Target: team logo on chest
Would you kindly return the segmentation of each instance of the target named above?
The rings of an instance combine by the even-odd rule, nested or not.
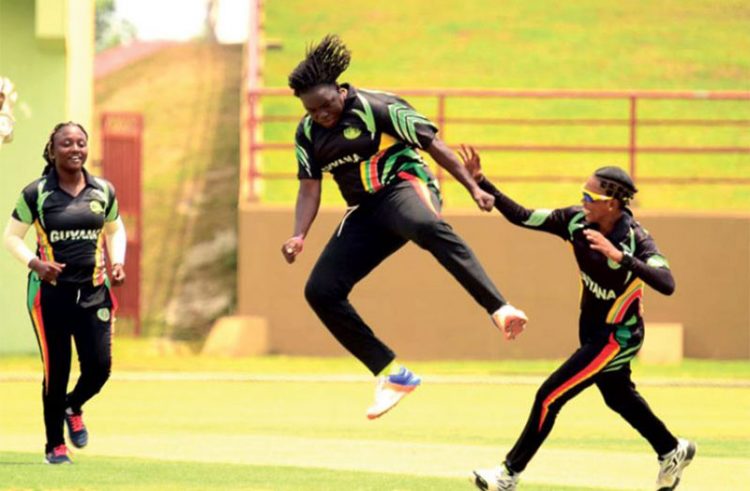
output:
[[[361,135],[362,131],[358,128],[350,126],[346,127],[343,131],[343,135],[346,139],[350,140],[353,140],[357,138]]]

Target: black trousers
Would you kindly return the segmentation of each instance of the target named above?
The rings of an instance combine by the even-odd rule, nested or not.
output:
[[[538,389],[531,412],[523,432],[506,457],[506,466],[514,472],[522,472],[551,431],[557,415],[565,403],[595,383],[608,407],[619,414],[648,441],[658,455],[664,455],[676,447],[677,441],[664,424],[653,412],[636,389],[631,377],[630,362],[640,349],[643,341],[643,323],[631,327],[606,325],[591,326],[582,321],[581,332],[598,332],[599,334],[582,339],[581,347],[551,375]]]
[[[113,297],[106,285],[97,286],[60,283],[56,286],[41,281],[35,273],[30,273],[28,287],[28,307],[39,345],[44,368],[43,390],[42,395],[46,435],[46,452],[64,442],[63,426],[65,409],[70,407],[78,413],[86,401],[99,392],[109,377],[111,368],[112,321],[113,315]],[[79,359],[80,376],[73,390],[66,395],[70,372],[72,352],[71,336],[74,340]]]
[[[471,250],[439,215],[440,205],[438,197],[422,181],[415,179],[394,184],[378,192],[356,208],[350,208],[315,264],[305,288],[306,299],[321,320],[339,342],[374,374],[378,373],[395,358],[394,354],[373,332],[357,313],[348,300],[348,296],[353,287],[385,259],[409,241],[430,252],[446,270],[456,278],[459,282],[488,313],[492,313],[506,303],[487,275]]]

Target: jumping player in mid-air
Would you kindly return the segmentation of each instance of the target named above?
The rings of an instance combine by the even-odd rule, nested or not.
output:
[[[580,347],[539,388],[524,430],[500,467],[474,471],[470,479],[482,491],[514,491],[520,475],[552,430],[556,417],[564,404],[590,386],[596,384],[607,405],[619,414],[648,441],[656,453],[660,464],[657,485],[658,491],[668,491],[677,488],[683,470],[695,455],[696,445],[688,440],[676,438],[653,412],[636,389],[631,377],[630,362],[640,349],[644,336],[641,300],[645,284],[666,295],[672,294],[675,284],[666,258],[659,252],[653,239],[634,218],[628,205],[637,190],[628,174],[618,167],[602,167],[586,180],[582,189],[582,205],[552,210],[545,209],[529,210],[518,204],[500,191],[482,175],[479,156],[473,148],[462,147],[460,154],[468,170],[483,189],[495,196],[495,207],[513,224],[554,234],[571,244],[581,275],[581,296],[579,328]]]
[[[337,36],[326,36],[318,45],[310,48],[305,58],[289,75],[289,84],[307,112],[298,127],[295,137],[299,184],[293,235],[282,244],[281,252],[290,264],[303,249],[304,240],[316,216],[320,202],[322,173],[331,171],[348,206],[346,213],[316,263],[305,288],[306,298],[318,316],[338,341],[379,378],[374,404],[367,411],[368,419],[378,418],[421,383],[420,378],[395,361],[395,355],[358,315],[348,300],[350,290],[379,264],[409,241],[430,252],[456,279],[490,315],[497,327],[511,338],[526,324],[525,314],[507,303],[488,277],[472,251],[442,218],[440,212],[441,201],[436,181],[417,150],[423,150],[464,185],[482,211],[492,210],[493,197],[479,188],[456,156],[437,136],[437,128],[401,98],[392,94],[360,89],[336,81],[350,63],[350,52]]]

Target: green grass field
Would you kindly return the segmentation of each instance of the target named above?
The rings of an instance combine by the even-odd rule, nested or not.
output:
[[[265,54],[264,85],[284,88],[287,75],[302,58],[306,45],[331,32],[340,34],[353,52],[353,62],[341,79],[362,87],[391,89],[437,87],[576,89],[748,90],[750,67],[750,39],[747,35],[749,4],[736,0],[671,0],[622,2],[589,0],[565,3],[513,0],[498,4],[490,0],[467,0],[459,10],[451,0],[417,1],[355,2],[342,11],[338,2],[326,0],[314,3],[294,0],[266,3],[266,35],[283,46]],[[627,126],[597,127],[561,126],[543,127],[448,125],[445,135],[447,143],[572,144],[624,146],[629,142]],[[447,101],[447,116],[538,118],[628,118],[628,101],[597,101],[510,99],[458,99]],[[544,153],[486,152],[484,161],[489,175],[514,176],[561,175],[584,178],[600,165],[629,165],[626,153]],[[750,208],[749,186],[715,185],[689,186],[650,184],[639,194],[636,207],[660,210],[709,210],[744,211]],[[639,154],[637,172],[640,177],[750,177],[750,153],[738,154]],[[637,143],[644,146],[727,146],[750,147],[747,125],[731,127],[640,126]],[[641,101],[638,115],[647,118],[715,118],[750,119],[750,102]],[[511,196],[532,207],[566,206],[577,201],[580,184],[510,184],[503,187]],[[292,203],[296,192],[295,182],[266,180],[263,202]],[[296,172],[292,150],[274,150],[263,154],[263,169],[268,172]],[[264,115],[302,115],[301,105],[293,97],[265,99]],[[462,187],[449,180],[443,190],[448,206],[470,207],[474,205]],[[275,123],[266,125],[264,136],[267,141],[291,142],[295,124]],[[437,112],[435,99],[414,97],[409,101],[430,118]],[[335,185],[329,183],[324,192],[324,203],[341,204]]]
[[[0,387],[6,396],[1,407],[0,489],[98,490],[103,489],[216,489],[339,491],[343,490],[472,490],[464,475],[474,467],[495,465],[509,448],[524,422],[537,385],[557,362],[417,362],[409,364],[423,375],[426,383],[392,412],[371,423],[364,416],[374,384],[351,358],[318,359],[266,357],[237,360],[165,354],[153,342],[120,340],[116,345],[114,378],[86,408],[86,421],[91,433],[90,446],[74,452],[75,465],[61,468],[41,464],[43,439],[38,362],[34,357],[11,358],[0,361]],[[681,367],[634,367],[641,393],[675,432],[698,441],[700,455],[686,472],[681,490],[740,490],[750,479],[750,424],[750,364],[744,362],[717,363],[688,361]],[[606,408],[596,390],[588,390],[565,407],[550,438],[524,474],[524,490],[649,490],[658,469],[650,449],[632,429]]]

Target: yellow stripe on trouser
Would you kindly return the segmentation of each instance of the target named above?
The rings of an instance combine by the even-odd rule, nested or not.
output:
[[[582,370],[576,374],[551,393],[542,403],[540,419],[538,427],[540,432],[547,415],[549,408],[557,399],[576,386],[597,374],[600,371],[614,358],[620,350],[619,344],[615,339],[612,333],[609,339],[603,350]]]
[[[625,314],[630,306],[636,298],[642,298],[644,281],[636,278],[619,297],[615,299],[607,315],[606,320],[607,324],[614,324],[622,322]]]
[[[41,287],[36,293],[32,305],[29,306],[33,326],[37,334],[38,339],[43,362],[45,378],[44,379],[45,394],[47,393],[49,381],[49,358],[48,347],[42,314],[41,301]]]
[[[425,183],[420,179],[406,172],[401,172],[397,175],[403,179],[409,182],[412,186],[420,199],[436,216],[440,217],[440,213],[436,209],[432,201],[432,197],[429,189]]]

